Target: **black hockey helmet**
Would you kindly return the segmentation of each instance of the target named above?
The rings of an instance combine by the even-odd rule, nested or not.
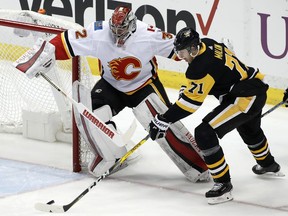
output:
[[[182,49],[190,48],[192,45],[196,47],[199,45],[200,45],[201,41],[199,37],[199,35],[193,28],[189,27],[184,27],[186,28],[181,29],[176,35],[174,42],[174,47],[175,51],[184,50]]]

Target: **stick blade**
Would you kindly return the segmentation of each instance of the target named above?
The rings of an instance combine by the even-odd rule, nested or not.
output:
[[[34,207],[35,207],[35,209],[43,212],[56,213],[64,213],[65,211],[63,206],[54,205],[42,203],[36,203]]]

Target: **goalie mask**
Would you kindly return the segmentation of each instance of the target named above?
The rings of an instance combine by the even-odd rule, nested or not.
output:
[[[109,21],[109,25],[112,32],[113,37],[117,46],[120,47],[122,46],[132,33],[136,31],[136,22],[137,18],[131,10],[130,8],[121,6],[115,9]]]

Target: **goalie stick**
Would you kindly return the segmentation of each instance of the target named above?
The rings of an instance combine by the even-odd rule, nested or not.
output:
[[[54,205],[54,200],[52,200],[46,203],[36,203],[34,208],[40,211],[54,213],[63,213],[67,211],[84,196],[94,187],[108,175],[116,169],[117,169],[121,166],[124,161],[126,161],[129,156],[134,152],[149,139],[149,134],[148,134],[138,143],[121,158],[108,170],[99,177],[87,188],[80,194],[71,202],[69,204],[63,205]]]
[[[108,138],[116,145],[121,147],[125,145],[126,144],[124,141],[122,136],[108,125],[104,122],[97,116],[81,103],[77,102],[71,97],[69,96],[59,87],[46,75],[40,72],[39,75],[41,76],[49,83],[59,92],[71,102],[81,115],[89,121],[101,132]]]

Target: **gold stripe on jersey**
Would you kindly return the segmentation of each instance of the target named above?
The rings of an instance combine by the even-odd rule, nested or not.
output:
[[[215,175],[211,174],[213,178],[213,179],[217,179],[225,175],[229,170],[229,166],[227,165],[225,169],[217,175]]]
[[[268,146],[268,142],[266,141],[264,146],[260,149],[256,150],[251,150],[251,154],[252,153],[255,155],[259,154],[260,153],[261,153],[266,150]]]
[[[263,81],[263,80],[265,76],[265,75],[260,72],[258,72],[255,77],[256,78],[257,78]]]
[[[214,78],[209,74],[206,75],[206,76],[201,79],[194,80],[190,79],[187,79],[188,84],[186,89],[184,90],[183,94],[189,98],[194,101],[197,101],[202,103],[206,97],[209,93],[215,82]]]
[[[256,160],[264,160],[266,158],[270,151],[268,147],[268,143],[267,140],[265,144],[261,149],[255,150],[250,150]]]
[[[207,167],[210,169],[215,169],[215,168],[220,166],[222,164],[226,165],[224,164],[226,164],[224,156],[220,159],[220,160],[210,165],[207,164]]]
[[[255,157],[254,155],[254,157],[257,161],[260,160],[258,161],[263,160],[268,156],[269,151],[270,152],[268,148],[267,151],[263,157]]]
[[[202,42],[201,41],[201,46],[199,47],[201,47],[198,54],[199,56],[200,54],[201,56],[202,52],[203,54],[206,49],[206,44]]]
[[[183,93],[185,95],[179,99],[176,103],[180,108],[188,112],[194,113],[201,105],[213,86],[215,82],[214,78],[209,74],[206,75],[206,76],[201,79],[196,80],[188,79],[187,80],[188,85],[187,86]]]
[[[177,102],[176,100],[176,104],[182,109],[188,112],[193,113],[200,107],[200,105],[196,105],[188,102],[185,100],[182,99],[184,98],[180,98]]]
[[[240,97],[236,98],[235,102],[227,107],[220,113],[212,119],[209,123],[211,126],[214,129],[222,125],[228,121],[234,118],[240,114],[243,113],[247,113],[253,104],[256,98],[256,96],[252,96],[254,97]]]
[[[207,164],[207,168],[208,167],[211,174],[214,179],[215,179],[219,178],[223,176],[228,172],[229,168],[229,167],[226,162],[224,156],[220,159],[220,160],[212,164]]]
[[[66,53],[69,58],[72,58],[73,57],[70,52],[68,46],[66,42],[65,36],[65,32],[61,33],[61,40]]]

